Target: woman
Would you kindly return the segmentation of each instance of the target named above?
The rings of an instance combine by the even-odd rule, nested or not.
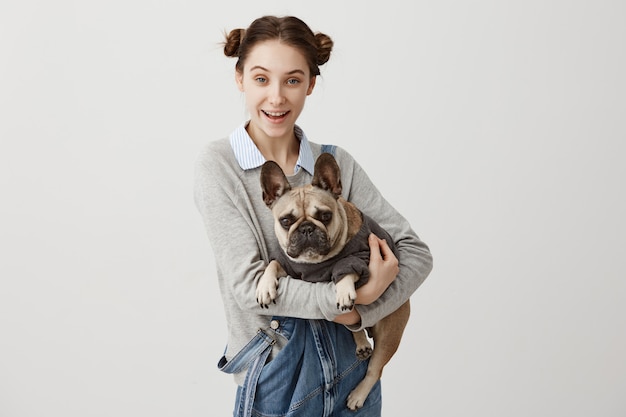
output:
[[[428,248],[418,237],[407,222],[381,195],[349,153],[338,147],[330,147],[342,171],[343,194],[387,230],[394,239],[400,255],[398,260],[384,241],[371,235],[370,280],[357,291],[356,308],[344,314],[336,307],[334,283],[310,283],[288,277],[280,280],[277,302],[262,310],[255,299],[256,284],[268,263],[281,250],[275,237],[272,214],[262,200],[259,176],[263,161],[273,160],[279,164],[294,187],[311,182],[314,160],[322,151],[322,145],[310,142],[296,123],[306,99],[313,91],[320,66],[329,59],[333,44],[331,38],[321,33],[314,34],[304,22],[294,17],[265,16],[253,21],[249,28],[233,30],[227,35],[223,50],[227,56],[237,58],[235,73],[236,84],[244,95],[250,118],[227,138],[209,143],[197,160],[195,181],[195,201],[204,221],[214,254],[228,328],[227,349],[218,366],[225,372],[232,373],[238,386],[234,416],[256,415],[289,416],[355,416],[346,406],[346,397],[364,376],[368,361],[357,360],[351,332],[371,326],[404,303],[426,278],[432,267],[432,258]],[[355,415],[381,416],[381,394],[379,381]]]

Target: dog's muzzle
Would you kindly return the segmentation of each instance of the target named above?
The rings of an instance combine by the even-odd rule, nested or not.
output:
[[[303,221],[291,235],[289,241],[289,245],[287,249],[287,254],[292,258],[298,258],[302,253],[322,256],[328,254],[330,250],[330,243],[327,234],[310,221]]]

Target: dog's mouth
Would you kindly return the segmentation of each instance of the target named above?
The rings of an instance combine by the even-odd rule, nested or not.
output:
[[[310,264],[318,263],[324,261],[328,252],[324,253],[321,253],[314,248],[307,248],[303,250],[288,250],[287,253],[293,260],[302,263],[312,263]]]
[[[318,228],[314,228],[305,225],[302,229],[295,232],[290,236],[289,243],[285,251],[289,257],[300,262],[315,263],[320,262],[330,252],[331,246],[328,235]]]

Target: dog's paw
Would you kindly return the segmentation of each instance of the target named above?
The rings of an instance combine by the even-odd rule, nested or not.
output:
[[[277,292],[278,284],[278,278],[275,277],[268,274],[264,274],[259,281],[256,290],[256,299],[261,308],[268,308],[271,303],[276,303]]]
[[[357,393],[353,392],[349,394],[347,401],[347,406],[350,410],[355,411],[356,411],[362,407],[365,401],[366,397],[364,398]]]
[[[367,379],[363,379],[357,386],[349,395],[347,399],[347,406],[350,410],[355,411],[362,408],[373,386],[372,381],[368,381]]]
[[[360,360],[364,360],[368,359],[371,355],[373,351],[371,345],[367,344],[367,345],[356,346],[356,357]]]
[[[364,360],[369,358],[373,351],[372,345],[369,340],[364,330],[353,333],[353,337],[355,342],[356,349],[355,350],[356,357],[360,360]]]
[[[353,309],[355,303],[356,297],[356,291],[338,291],[336,300],[337,302],[337,307],[343,311],[349,311]]]
[[[356,292],[354,283],[358,277],[354,273],[346,275],[336,283],[336,297],[337,307],[343,311],[349,311],[353,309],[355,303],[356,297]]]

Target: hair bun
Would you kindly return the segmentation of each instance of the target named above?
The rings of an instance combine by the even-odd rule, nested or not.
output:
[[[317,43],[317,65],[323,65],[329,60],[334,43],[330,37],[323,33],[319,32],[315,34],[315,38]]]
[[[245,36],[246,30],[244,29],[233,29],[226,35],[226,39],[224,43],[224,54],[228,57],[239,57],[239,52],[240,46]]]

